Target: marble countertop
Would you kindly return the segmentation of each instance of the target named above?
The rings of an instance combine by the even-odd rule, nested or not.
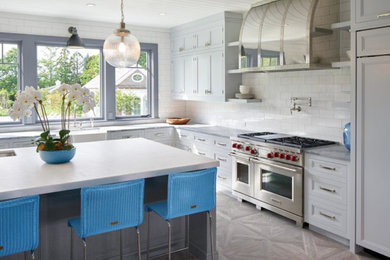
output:
[[[326,146],[320,147],[315,148],[305,149],[305,153],[311,154],[324,157],[350,162],[350,152],[342,145],[337,144],[337,145]]]
[[[215,167],[219,166],[219,162],[212,159],[142,138],[120,140],[112,140],[77,144],[76,154],[71,162],[57,165],[46,164],[39,158],[39,154],[35,152],[35,147],[13,149],[17,156],[9,157],[0,157],[0,200],[4,200],[38,194],[42,194],[82,188],[80,187],[128,181],[136,179],[160,176],[175,173],[191,171]]]

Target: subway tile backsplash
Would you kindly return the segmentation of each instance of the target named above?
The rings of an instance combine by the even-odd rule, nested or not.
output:
[[[202,102],[188,101],[186,105],[187,116],[198,122],[256,131],[272,131],[324,139],[342,142],[342,130],[345,124],[350,121],[351,81],[349,68],[324,70],[264,73],[243,74],[243,84],[250,86],[255,97],[262,99],[262,103],[249,104]],[[290,113],[291,104],[290,97],[312,97],[312,108],[302,104],[302,111]]]

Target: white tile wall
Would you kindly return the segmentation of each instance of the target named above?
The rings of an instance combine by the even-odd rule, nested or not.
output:
[[[315,71],[261,73],[243,74],[243,84],[250,86],[255,97],[264,100],[259,104],[249,104],[198,102],[187,102],[187,116],[198,122],[257,131],[273,131],[325,139],[342,142],[342,130],[344,125],[350,121],[350,105],[351,89],[350,68]],[[302,106],[303,111],[290,113],[291,97],[312,97],[313,107]]]
[[[104,39],[111,34],[119,27],[119,14],[117,24],[77,20],[73,20],[61,18],[45,17],[16,14],[0,12],[0,32],[9,33],[32,34],[38,35],[61,36],[68,37],[70,36],[67,30],[68,26],[76,26],[79,34],[81,38],[100,39]],[[159,60],[159,114],[161,118],[176,116],[185,116],[185,102],[177,101],[171,99],[170,94],[170,44],[169,29],[164,29],[126,25],[139,40],[141,42],[158,44]]]

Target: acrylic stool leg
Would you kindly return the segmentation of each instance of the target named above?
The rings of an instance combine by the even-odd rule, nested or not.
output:
[[[70,260],[73,260],[73,228],[71,228],[70,239]]]
[[[83,239],[84,253],[84,260],[87,260],[87,246],[86,241],[87,240]]]

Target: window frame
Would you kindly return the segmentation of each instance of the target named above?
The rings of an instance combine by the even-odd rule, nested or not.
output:
[[[88,38],[84,40],[85,48],[94,49],[98,49],[100,57],[99,62],[100,84],[100,117],[84,118],[76,118],[76,121],[95,120],[104,120],[104,97],[102,96],[104,88],[105,73],[104,72],[105,61],[103,55],[103,45],[104,41],[98,41],[98,43],[92,42]],[[35,46],[36,54],[38,54],[37,50],[39,46],[48,47],[57,47],[66,48],[66,41],[64,42],[56,40],[52,40],[50,41],[36,41]],[[38,86],[38,55],[36,61],[36,71],[37,69],[36,85],[34,86]],[[49,122],[53,122],[56,123],[62,121],[59,119],[49,119]],[[36,123],[40,123],[37,120]],[[54,38],[59,38],[58,36]],[[92,41],[97,41],[96,39]],[[73,119],[70,120],[73,121]]]
[[[154,43],[140,43],[141,47],[141,51],[151,52],[148,58],[151,65],[148,71],[148,84],[150,84],[150,90],[148,93],[150,112],[148,116],[131,116],[117,117],[115,113],[116,108],[115,103],[115,68],[105,61],[103,53],[103,48],[104,40],[91,39],[83,38],[86,48],[95,48],[100,50],[100,74],[101,78],[100,91],[100,104],[101,114],[99,118],[92,118],[98,122],[115,122],[147,120],[160,118],[158,109],[159,105],[158,90],[159,86],[158,69],[158,44]],[[68,37],[47,36],[26,34],[6,33],[0,33],[0,42],[14,44],[18,44],[18,90],[23,91],[25,86],[32,86],[37,87],[38,81],[38,68],[37,49],[38,45],[54,46],[59,47],[65,47]],[[31,126],[38,126],[39,122],[34,112],[32,117],[18,121],[0,122],[0,128],[6,127]],[[58,125],[60,120],[50,120],[54,125]],[[86,118],[80,118],[76,120],[82,121],[89,120]]]
[[[152,119],[154,118],[158,118],[158,45],[150,43],[140,43],[141,48],[141,52],[147,52],[147,64],[151,64],[146,69],[148,71],[147,76],[148,91],[147,94],[149,102],[149,115],[133,116],[117,116],[115,113],[115,120],[119,121],[144,118]],[[114,83],[114,91],[116,91],[116,80]],[[143,68],[137,65],[131,68]],[[114,111],[116,111],[116,99],[114,105]],[[114,94],[114,100],[115,98],[115,92]]]
[[[18,49],[18,53],[17,64],[16,64],[18,72],[17,77],[17,91],[22,91],[23,89],[22,88],[23,84],[21,84],[22,66],[21,61],[22,63],[21,54],[22,56],[21,47],[21,42],[19,39],[15,39],[2,36],[4,35],[0,33],[0,44],[13,44],[17,45]],[[13,121],[8,121],[0,122],[0,127],[7,126],[16,126],[23,125],[23,120],[14,121],[12,120]],[[0,64],[4,64],[1,60]],[[5,57],[2,57],[2,61],[3,59]],[[2,55],[4,54],[3,52]]]

